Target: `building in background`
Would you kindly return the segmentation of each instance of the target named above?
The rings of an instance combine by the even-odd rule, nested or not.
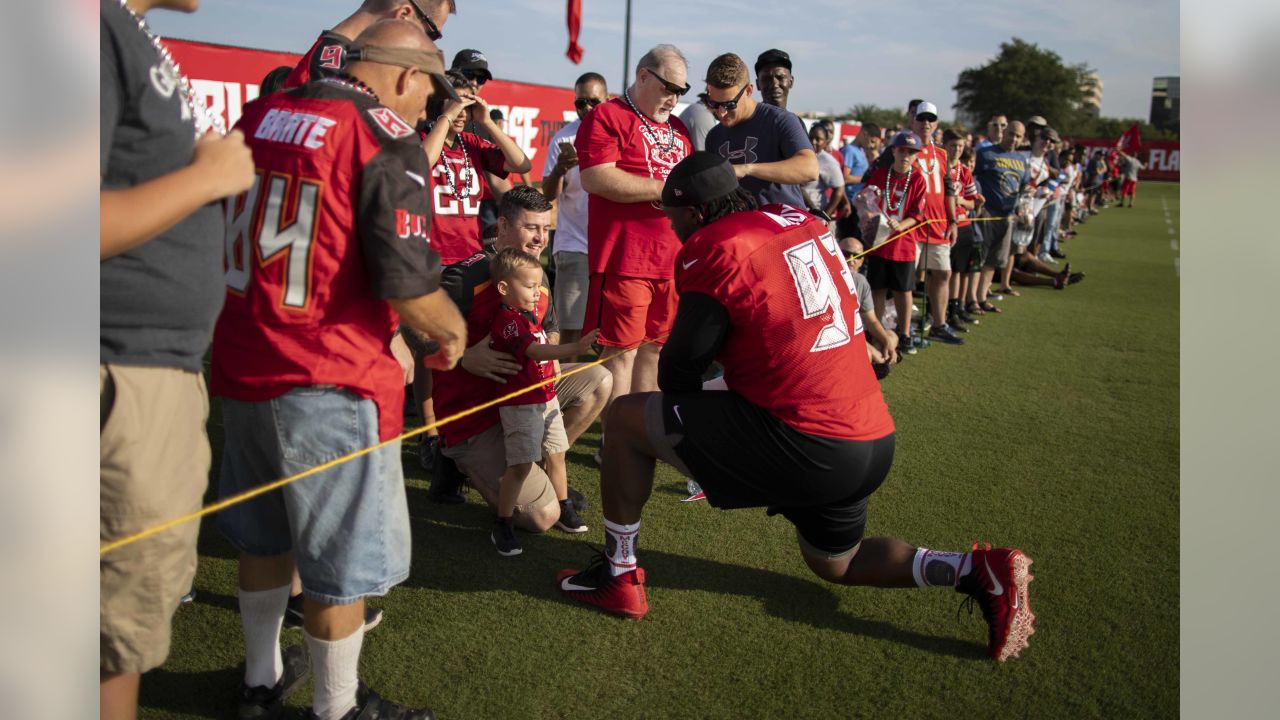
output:
[[[1176,76],[1154,77],[1151,99],[1150,115],[1149,120],[1150,124],[1162,130],[1179,131],[1180,105],[1180,77]]]
[[[1096,72],[1091,72],[1084,75],[1081,79],[1081,90],[1083,94],[1082,109],[1090,116],[1095,118],[1100,117],[1104,85],[1103,81]]]

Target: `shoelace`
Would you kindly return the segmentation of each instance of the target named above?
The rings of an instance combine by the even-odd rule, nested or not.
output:
[[[956,617],[956,621],[960,622],[960,612],[967,609],[970,617],[972,616],[974,606],[977,601],[977,595],[967,594],[957,609]],[[990,542],[978,541],[971,544],[971,551],[978,550],[991,550],[993,546]],[[978,604],[982,611],[984,619],[989,619],[989,610],[987,605],[983,604]],[[971,566],[970,573],[975,572]]]

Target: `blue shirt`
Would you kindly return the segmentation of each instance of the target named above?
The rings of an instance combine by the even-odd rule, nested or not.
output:
[[[767,163],[789,159],[802,150],[814,150],[802,122],[796,115],[775,106],[759,103],[751,117],[732,127],[717,124],[708,131],[706,138],[706,150],[718,153],[732,164]],[[772,183],[753,177],[741,178],[740,186],[755,197],[760,205],[781,203],[802,209],[806,207],[799,185]]]
[[[991,145],[981,149],[977,153],[974,175],[984,197],[986,209],[992,212],[1011,213],[1015,207],[1019,193],[1029,184],[1028,156],[1024,152],[1015,150],[1006,152],[1000,145]]]
[[[863,149],[855,144],[851,143],[842,148],[842,153],[849,175],[857,177],[864,177],[869,168],[869,162]],[[851,202],[855,195],[864,187],[865,182],[846,184],[845,191],[847,196]]]

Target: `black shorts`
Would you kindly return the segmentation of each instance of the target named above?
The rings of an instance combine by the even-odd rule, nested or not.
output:
[[[770,514],[780,513],[793,524],[804,541],[817,550],[836,556],[847,552],[861,541],[865,529],[868,497],[883,483],[893,461],[895,434],[871,441],[855,441],[824,438],[799,432],[731,391],[703,391],[689,394],[652,394],[646,405],[646,420],[651,441],[660,456],[691,476],[702,487],[710,504],[721,509],[768,507]],[[662,457],[674,451],[675,458]]]
[[[981,235],[975,232],[975,227],[972,223],[958,228],[957,241],[951,249],[951,272],[964,273],[975,272],[980,270],[985,259],[985,251]]]
[[[916,261],[896,261],[888,260],[876,255],[867,255],[865,265],[868,282],[872,290],[888,289],[897,292],[910,292],[915,289],[916,281]]]

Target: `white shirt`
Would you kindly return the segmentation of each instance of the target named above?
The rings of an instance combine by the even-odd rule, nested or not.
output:
[[[557,198],[558,208],[554,249],[555,253],[566,252],[575,252],[584,254],[588,252],[587,236],[588,196],[581,184],[579,167],[575,166],[567,171],[563,177],[561,190]],[[572,145],[575,141],[581,120],[577,119],[564,127],[554,135],[549,144],[543,172],[544,178],[552,171],[560,154],[560,143],[565,142]]]

